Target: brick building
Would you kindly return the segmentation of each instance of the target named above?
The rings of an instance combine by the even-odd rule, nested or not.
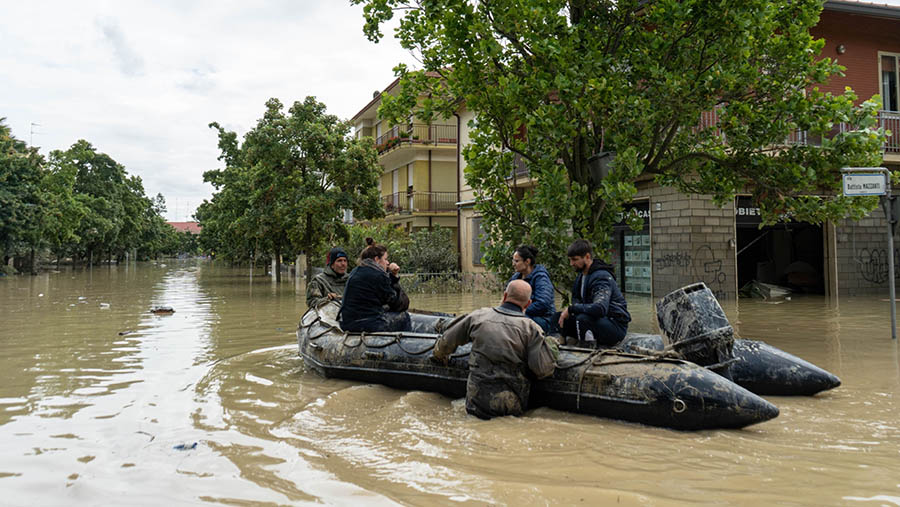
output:
[[[828,295],[851,295],[882,292],[887,286],[886,243],[884,214],[879,209],[863,220],[820,224],[786,223],[760,228],[759,212],[749,196],[738,196],[732,204],[719,208],[706,196],[687,196],[649,182],[639,186],[638,197],[632,205],[645,217],[645,229],[636,233],[623,226],[616,228],[614,263],[617,267],[619,280],[626,292],[661,295],[693,281],[703,280],[721,299],[735,298],[740,287],[753,280],[790,286],[806,292]],[[828,2],[812,35],[827,40],[822,55],[834,58],[847,69],[844,77],[835,77],[821,89],[841,94],[846,86],[852,87],[862,101],[880,93],[882,97],[881,125],[897,134],[888,138],[885,148],[883,165],[891,169],[900,169],[900,113],[898,109],[898,60],[900,56],[900,7],[856,2]],[[805,135],[799,133],[791,142],[808,142]]]

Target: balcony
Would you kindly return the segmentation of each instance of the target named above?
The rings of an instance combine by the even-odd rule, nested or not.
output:
[[[457,145],[457,127],[453,125],[439,125],[411,124],[404,127],[395,126],[375,139],[376,151],[380,155],[403,145]]]
[[[456,212],[457,208],[456,204],[457,200],[456,192],[396,192],[382,197],[384,207],[387,214],[410,214],[416,212],[420,213],[449,212]]]
[[[900,112],[883,110],[878,113],[879,126],[890,132],[884,145],[884,154],[900,155]],[[819,137],[809,135],[808,131],[795,130],[781,143],[785,146],[806,145],[818,145],[822,142]],[[702,113],[695,131],[700,131],[715,128],[714,132],[724,138],[724,134],[717,129],[718,115],[718,109]],[[849,124],[842,123],[832,131],[832,135],[849,130]]]

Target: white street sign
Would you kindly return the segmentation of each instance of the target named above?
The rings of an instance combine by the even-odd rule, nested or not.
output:
[[[885,174],[879,173],[847,173],[843,174],[843,194],[846,196],[862,196],[885,195],[886,191],[886,178]]]

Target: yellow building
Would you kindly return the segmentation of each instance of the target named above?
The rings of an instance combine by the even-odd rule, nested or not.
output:
[[[460,161],[459,150],[459,117],[446,118],[426,123],[413,116],[406,124],[392,125],[378,116],[382,93],[376,92],[372,100],[351,119],[356,138],[369,137],[373,139],[383,171],[380,181],[380,190],[387,220],[410,232],[439,225],[451,229],[455,247],[459,250],[457,201],[459,202]],[[388,94],[397,93],[399,80],[395,80],[382,92]]]
[[[460,242],[461,246],[460,257],[461,271],[478,273],[486,271],[485,267],[481,261],[482,253],[481,247],[484,237],[480,214],[474,209],[475,197],[474,190],[466,182],[464,173],[466,165],[464,158],[460,157],[459,183],[460,187],[459,213],[460,229]],[[507,182],[519,198],[535,187],[536,181],[531,178],[523,161],[516,156],[515,169],[510,172]],[[463,106],[457,111],[460,118],[460,146],[464,147],[470,142],[468,125],[475,117],[474,113],[470,111]]]

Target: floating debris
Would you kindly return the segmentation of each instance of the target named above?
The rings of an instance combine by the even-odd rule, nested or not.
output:
[[[101,302],[100,304],[100,308],[103,309],[108,309],[110,308],[110,304],[108,303]]]
[[[118,333],[119,336],[123,336],[128,335],[134,333],[134,331],[132,330],[125,330],[127,331],[122,331]]]
[[[158,314],[170,314],[175,313],[175,311],[172,307],[164,306],[161,306],[157,307],[153,307],[150,311],[151,313]]]
[[[174,446],[173,449],[185,451],[188,450],[196,449],[196,448],[198,444],[199,443],[195,442],[192,444],[179,444]]]

